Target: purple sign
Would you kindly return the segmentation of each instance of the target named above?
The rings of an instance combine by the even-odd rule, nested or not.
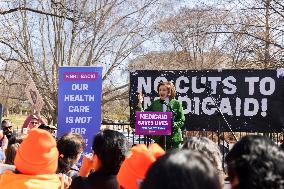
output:
[[[87,146],[86,148],[86,152],[91,152],[92,141],[95,134],[99,132],[101,124],[101,105],[102,83],[102,67],[59,67],[59,77],[58,100],[58,137],[70,132],[75,133],[82,135],[85,140]]]
[[[136,122],[135,131],[136,135],[171,135],[171,128],[172,122],[171,124],[172,113],[170,112],[136,112]]]

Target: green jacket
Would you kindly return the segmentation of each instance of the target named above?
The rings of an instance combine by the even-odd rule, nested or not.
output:
[[[166,138],[167,144],[167,149],[172,148],[178,148],[180,143],[183,141],[181,129],[184,125],[185,119],[183,108],[181,103],[177,100],[173,98],[171,99],[170,99],[167,111],[170,111],[170,106],[174,116],[173,114],[173,119],[172,134]],[[143,111],[148,111],[161,112],[163,111],[163,107],[159,99],[154,101],[153,101],[150,106],[146,109]],[[156,136],[152,138],[158,143],[161,144],[161,136]],[[138,106],[138,111],[140,111],[144,109],[140,106]]]

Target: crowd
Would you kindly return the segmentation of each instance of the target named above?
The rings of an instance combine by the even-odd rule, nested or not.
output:
[[[83,139],[79,134],[68,133],[57,139],[53,136],[53,129],[45,124],[41,125],[32,123],[28,128],[27,133],[20,135],[14,135],[11,120],[2,120],[0,139],[1,150],[0,159],[0,189],[64,189],[68,188],[73,189],[221,189],[225,188],[240,189],[284,189],[284,151],[268,138],[254,135],[242,137],[225,156],[226,170],[222,167],[222,155],[217,144],[207,138],[201,137],[190,137],[185,139],[181,148],[166,151],[156,143],[148,145],[138,144],[130,148],[127,139],[122,133],[112,130],[103,130],[95,134],[92,144],[92,153],[83,155],[82,163],[79,168],[77,164],[86,146]],[[33,122],[38,123],[37,118],[32,118]],[[225,183],[227,179],[230,184]]]

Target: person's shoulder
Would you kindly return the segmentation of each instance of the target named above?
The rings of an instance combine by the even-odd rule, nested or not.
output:
[[[156,99],[155,101],[154,99],[152,103],[160,103],[160,99]]]
[[[158,106],[156,105],[160,104],[160,99],[156,99],[156,100],[151,101],[151,106]]]
[[[106,174],[99,172],[93,172],[95,173],[91,173],[88,177],[88,183],[93,187],[91,188],[96,188],[113,189],[117,189],[118,187],[117,176],[115,175],[110,174]]]
[[[86,177],[79,176],[75,178],[72,180],[72,182],[73,184],[73,180],[75,182],[81,182],[86,179],[88,178]]]
[[[16,171],[15,170],[15,165],[10,165],[2,163],[0,163],[0,174],[2,174],[6,171],[8,170],[12,172]]]
[[[77,177],[78,177],[78,175],[79,171],[75,170],[69,170],[66,175],[72,178],[73,179]]]
[[[174,98],[173,97],[170,101],[170,103],[175,104],[180,104],[182,103],[178,100]]]
[[[173,108],[176,109],[180,109],[181,106],[182,108],[182,104],[179,100],[172,98],[174,99],[171,99],[170,103]]]
[[[78,189],[83,187],[84,186],[84,182],[86,182],[87,178],[88,177],[84,177],[78,176],[79,177],[74,177],[76,178],[72,179],[72,182],[69,188],[70,189],[75,189],[79,188]]]

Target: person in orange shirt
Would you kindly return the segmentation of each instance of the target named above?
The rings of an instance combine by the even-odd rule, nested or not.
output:
[[[58,150],[56,146],[56,142],[52,135],[46,131],[41,129],[31,129],[27,136],[20,145],[16,154],[14,162],[16,168],[16,172],[9,171],[5,171],[2,175],[0,181],[0,185],[1,189],[9,189],[13,188],[22,189],[57,189],[63,186],[62,182],[56,173],[55,175],[58,164]]]
[[[126,158],[122,164],[118,173],[117,178],[119,186],[118,189],[139,189],[141,184],[142,183],[149,168],[156,160],[165,154],[165,152],[157,143],[153,143],[152,145],[151,143],[147,149],[147,146],[143,144],[139,144],[133,147],[132,147],[130,155]]]

